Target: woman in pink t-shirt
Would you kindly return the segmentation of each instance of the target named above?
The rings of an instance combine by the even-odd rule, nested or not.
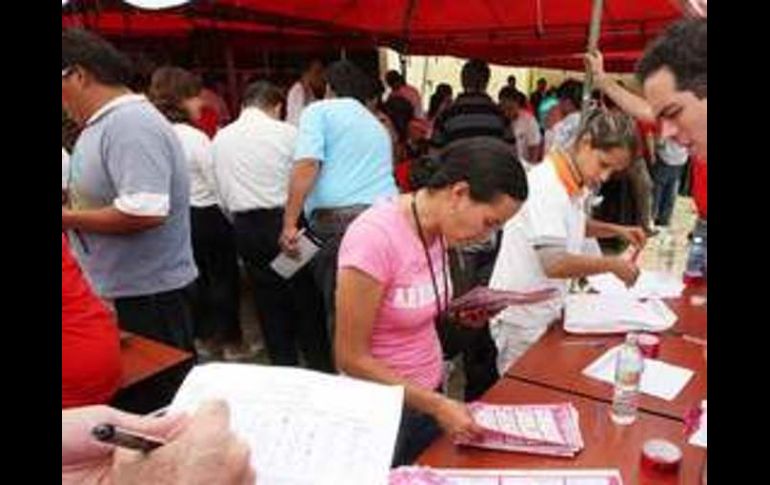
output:
[[[436,329],[436,318],[444,318],[451,297],[446,247],[484,240],[517,212],[527,195],[527,184],[524,170],[505,142],[491,138],[473,138],[456,142],[446,148],[436,160],[427,160],[423,167],[428,175],[423,188],[377,204],[360,215],[348,228],[340,248],[336,302],[337,308],[335,351],[338,368],[347,375],[405,387],[405,408],[393,465],[409,463],[439,434],[439,427],[454,437],[471,437],[480,431],[464,404],[447,398],[438,391],[442,378],[442,352]]]

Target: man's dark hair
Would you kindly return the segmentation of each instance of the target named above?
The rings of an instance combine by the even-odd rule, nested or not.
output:
[[[558,87],[557,94],[559,100],[568,100],[574,105],[576,109],[580,109],[582,105],[582,97],[583,85],[581,82],[574,79],[567,79]]]
[[[327,70],[326,76],[330,87],[338,97],[351,97],[356,99],[362,103],[365,103],[371,92],[371,83],[365,73],[353,63],[347,60],[340,60],[331,64]]]
[[[244,93],[242,105],[245,107],[257,107],[265,109],[272,108],[279,104],[284,102],[284,96],[282,92],[278,87],[267,81],[263,80],[259,80],[248,85]]]
[[[538,85],[543,84],[547,84],[547,80],[544,78],[539,78],[537,82]]]
[[[508,195],[517,201],[525,201],[528,195],[528,186],[525,171],[508,144],[496,138],[488,137],[473,137],[458,140],[449,144],[436,156],[427,156],[415,161],[410,176],[410,183],[414,189],[425,187],[429,190],[437,190],[448,187],[458,182],[464,181],[468,183],[470,190],[470,197],[474,202],[491,203],[498,195]]]
[[[675,78],[677,89],[690,91],[700,98],[705,98],[707,94],[707,20],[698,18],[682,20],[672,25],[657,39],[647,48],[636,69],[638,79],[643,83],[652,75],[663,68],[669,69]]]
[[[311,70],[311,69],[314,65],[319,64],[323,69],[324,65],[324,64],[323,60],[317,57],[312,57],[314,58],[310,58],[304,63],[303,68],[303,72],[307,72]]]
[[[515,103],[521,108],[526,107],[526,97],[524,94],[510,86],[505,86],[499,91],[498,98],[499,102],[501,103],[505,101]]]
[[[516,83],[516,79],[515,75],[509,75],[507,78],[507,84],[512,86],[515,87]]]
[[[461,73],[461,81],[464,91],[469,92],[485,92],[490,78],[490,69],[487,63],[479,59],[471,59],[464,64]]]
[[[108,42],[100,37],[83,29],[71,28],[62,32],[62,70],[78,66],[90,73],[97,82],[110,86],[123,86],[128,85],[132,78],[132,65],[128,58]]]
[[[391,121],[398,137],[398,142],[405,142],[408,136],[408,130],[409,124],[414,118],[414,107],[409,101],[402,97],[398,96],[394,96],[389,98],[382,106],[382,111]]]
[[[185,100],[199,95],[201,90],[201,80],[191,72],[175,66],[164,66],[155,70],[152,75],[148,95],[149,100],[173,123],[184,123],[193,124],[190,116],[183,106]]]
[[[388,86],[392,89],[396,89],[404,85],[405,83],[403,76],[399,72],[395,70],[389,70],[385,76],[385,80]]]

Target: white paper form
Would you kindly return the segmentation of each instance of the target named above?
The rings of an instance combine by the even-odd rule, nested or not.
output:
[[[564,326],[566,332],[580,334],[621,333],[633,331],[661,332],[673,326],[677,319],[676,314],[661,300],[653,299],[642,302],[626,295],[589,294],[582,293],[566,295]]]
[[[299,255],[296,259],[289,256],[282,252],[272,261],[270,265],[273,270],[285,279],[290,278],[310,261],[320,249],[320,246],[313,241],[308,235],[303,233],[298,237],[298,247]]]
[[[619,471],[614,469],[539,469],[534,470],[520,469],[451,469],[407,467],[406,471],[413,470],[414,480],[391,480],[391,485],[423,484],[458,485],[622,485],[623,481]],[[403,469],[394,470],[394,475]]]
[[[611,295],[626,295],[637,299],[654,298],[676,298],[681,296],[685,286],[681,279],[672,273],[658,271],[642,270],[636,282],[631,288],[627,288],[621,280],[611,273],[603,273],[587,277],[590,286],[599,293]]]
[[[643,371],[640,384],[640,392],[670,401],[674,399],[694,375],[694,371],[689,369],[669,364],[660,360],[645,358]],[[606,352],[584,369],[582,373],[587,376],[614,385],[614,380],[617,356],[621,346],[616,346]]]
[[[337,484],[386,484],[403,405],[403,387],[388,386],[296,368],[214,363],[195,367],[188,375],[170,406],[170,410],[193,412],[201,402],[212,399],[224,399],[230,407],[232,430],[249,444],[253,466],[262,485]]]
[[[703,448],[707,448],[707,401],[703,400],[701,404],[702,413],[700,417],[700,421],[699,426],[695,433],[691,436],[689,440],[689,444]]]

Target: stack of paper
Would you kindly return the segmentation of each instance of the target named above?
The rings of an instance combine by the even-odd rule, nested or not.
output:
[[[469,441],[460,441],[457,443],[491,449],[548,455],[573,457],[584,446],[579,426],[578,411],[570,403],[535,405],[495,405],[477,402],[467,405],[477,424],[486,430],[481,438]]]
[[[480,286],[474,288],[460,297],[455,299],[450,302],[449,311],[453,313],[458,312],[474,310],[484,310],[490,313],[495,313],[501,311],[509,306],[535,303],[557,297],[559,293],[557,289],[551,288],[530,292],[521,292],[498,290]]]
[[[639,299],[654,298],[675,298],[680,297],[685,286],[681,278],[671,273],[656,271],[642,270],[635,284],[629,288],[618,278],[610,273],[603,273],[587,277],[590,286],[599,293],[610,295],[624,295]]]
[[[261,485],[334,484],[369,484],[382,485],[386,483],[393,455],[403,402],[403,388],[378,384],[296,368],[217,363],[198,366],[189,373],[170,406],[171,411],[194,412],[201,402],[212,399],[224,399],[230,407],[231,429],[250,445],[252,463]]]
[[[707,448],[707,401],[703,400],[701,404],[701,410],[702,414],[700,416],[699,423],[696,431],[690,436],[689,443],[692,445]]]
[[[571,294],[566,297],[564,325],[565,331],[578,334],[623,333],[634,331],[661,332],[673,326],[678,318],[663,301],[655,299],[642,302],[625,295],[589,294]]]
[[[674,399],[690,380],[694,374],[692,370],[666,363],[659,360],[644,358],[644,369],[641,377],[640,392],[670,401]],[[614,384],[617,355],[622,346],[616,346],[605,353],[583,370],[584,375],[610,384]]]
[[[315,254],[319,251],[322,244],[316,240],[309,234],[305,232],[301,234],[298,239],[298,254],[296,258],[288,255],[282,252],[272,261],[270,265],[273,270],[285,279],[291,278],[294,274],[311,261]]]
[[[618,470],[604,469],[542,469],[534,470],[516,469],[446,469],[422,467],[402,467],[391,471],[390,485],[564,485],[623,485],[622,477]]]

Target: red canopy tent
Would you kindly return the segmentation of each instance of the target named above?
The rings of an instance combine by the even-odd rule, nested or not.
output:
[[[105,34],[135,36],[184,36],[195,30],[211,30],[228,33],[286,50],[310,48],[320,43],[329,46],[354,48],[386,45],[406,54],[447,55],[483,58],[491,62],[509,65],[578,68],[582,66],[579,54],[585,50],[592,0],[323,0],[199,0],[182,7],[161,11],[140,11],[117,0],[72,0],[63,12],[62,26],[77,24],[97,29]],[[640,50],[666,25],[682,14],[669,0],[605,0],[599,46],[607,58],[609,69],[630,70]]]

